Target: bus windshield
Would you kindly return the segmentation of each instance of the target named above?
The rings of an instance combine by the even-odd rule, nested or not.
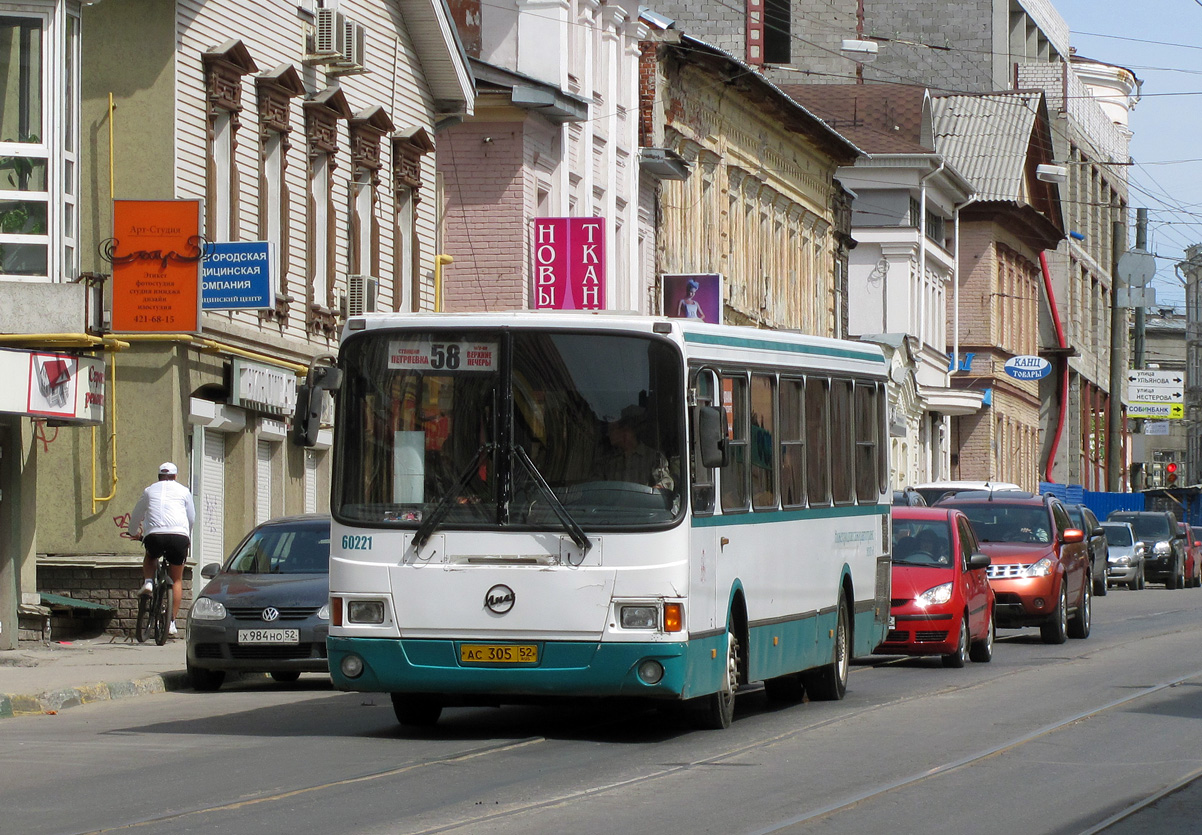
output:
[[[347,522],[418,527],[436,511],[437,527],[561,529],[564,512],[584,529],[661,525],[674,521],[682,511],[683,395],[682,360],[674,344],[651,336],[496,329],[491,331],[372,331],[346,340],[342,355],[344,378],[340,395],[333,513]]]

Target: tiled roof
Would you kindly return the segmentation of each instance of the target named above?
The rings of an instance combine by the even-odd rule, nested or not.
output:
[[[933,100],[935,136],[938,150],[976,188],[981,201],[1026,202],[1024,170],[1041,104],[1041,93],[1029,91],[1010,91],[976,95],[937,96]]]
[[[924,102],[927,95],[926,88],[919,86],[880,84],[811,84],[807,85],[779,85],[786,94],[869,154],[927,154],[935,152],[927,139],[924,143],[923,130]]]

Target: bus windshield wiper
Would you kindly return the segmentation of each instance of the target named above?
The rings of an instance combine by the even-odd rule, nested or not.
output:
[[[515,456],[522,464],[548,502],[573,541],[581,550],[582,554],[587,554],[591,547],[591,543],[584,531],[572,517],[551,488],[533,462],[524,448],[519,444],[514,444],[513,449]]]
[[[494,449],[494,444],[483,444],[479,449],[457,480],[452,489],[448,491],[424,520],[415,533],[413,542],[415,549],[420,549],[426,542],[457,500],[462,494],[464,489],[480,465],[481,457]]]

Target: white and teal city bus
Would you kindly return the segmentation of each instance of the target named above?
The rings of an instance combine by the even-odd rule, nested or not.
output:
[[[319,369],[302,395],[297,434],[312,437],[321,389],[336,390],[332,498],[330,669],[337,688],[390,693],[400,723],[433,724],[446,706],[520,702],[557,697],[628,697],[684,703],[702,727],[728,727],[738,690],[761,681],[772,699],[841,699],[852,656],[869,653],[884,639],[889,609],[889,491],[884,358],[877,346],[779,332],[637,316],[517,313],[372,315],[348,319],[336,367]]]

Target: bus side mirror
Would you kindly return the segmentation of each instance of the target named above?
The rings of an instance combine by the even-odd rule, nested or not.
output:
[[[727,422],[725,408],[718,406],[697,406],[694,423],[695,427],[697,448],[700,465],[707,468],[727,466],[729,459],[726,430]]]
[[[326,391],[337,391],[341,384],[342,370],[336,367],[323,365],[310,367],[305,381],[298,392],[291,435],[293,442],[300,446],[311,447],[315,445],[320,428],[323,399],[322,394]]]

